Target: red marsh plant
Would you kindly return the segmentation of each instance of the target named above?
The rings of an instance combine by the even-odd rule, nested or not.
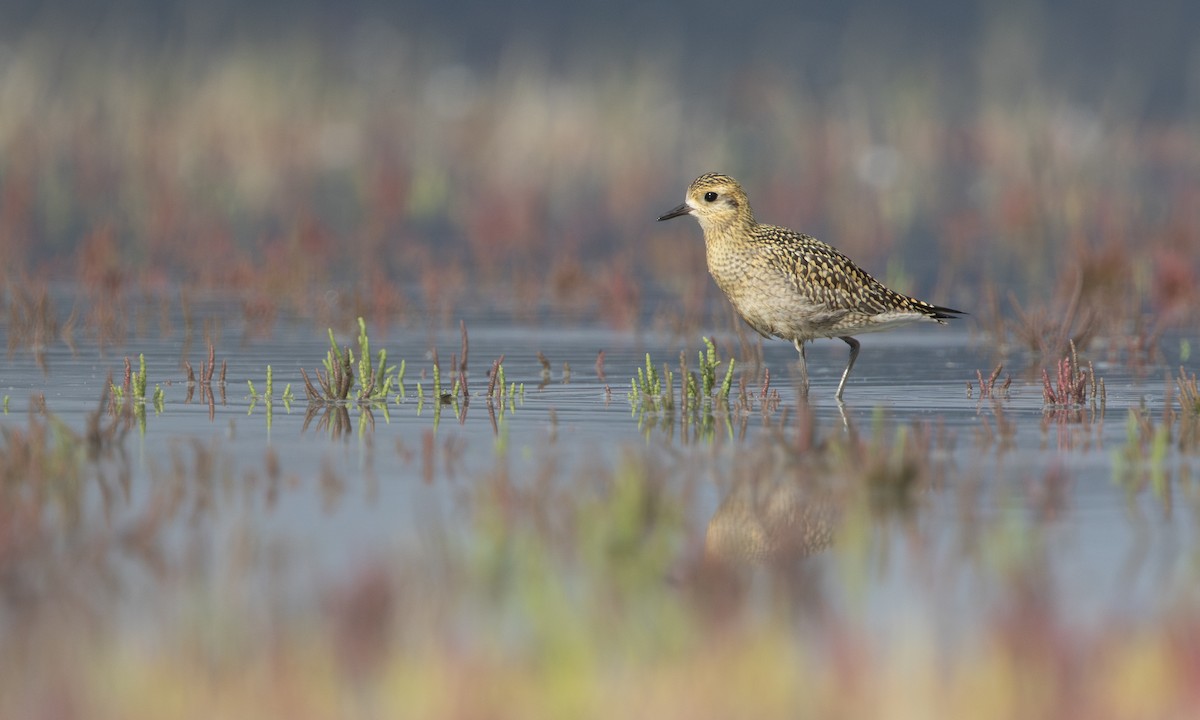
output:
[[[1089,362],[1086,371],[1080,367],[1074,343],[1070,343],[1070,353],[1059,360],[1055,368],[1054,378],[1043,368],[1043,401],[1048,408],[1069,409],[1080,408],[1090,404],[1094,407],[1098,401],[1103,406],[1106,400],[1106,392],[1103,379],[1096,376],[1093,364]]]
[[[976,376],[978,383],[980,401],[1002,397],[1007,398],[1012,382],[1011,374],[1007,377],[997,393],[995,385],[1003,369],[1003,363],[998,363],[986,380],[982,374],[981,370],[976,369]],[[974,394],[974,385],[967,380],[967,395],[970,399]]]
[[[210,422],[215,417],[215,399],[213,385],[213,380],[216,369],[214,344],[209,342],[207,361],[202,359],[198,378],[189,360],[184,360],[187,379],[187,392],[184,404],[192,403],[194,391],[198,387],[200,391],[200,402],[208,404]],[[220,373],[217,377],[217,385],[220,395],[220,401],[222,405],[226,405],[226,386],[227,360],[223,360],[220,369]]]
[[[1173,383],[1168,379],[1166,391],[1166,408],[1164,421],[1169,424],[1175,419],[1172,404],[1172,390],[1174,390],[1180,407],[1177,431],[1177,446],[1181,452],[1196,453],[1200,448],[1200,389],[1196,373],[1189,373],[1181,366]]]

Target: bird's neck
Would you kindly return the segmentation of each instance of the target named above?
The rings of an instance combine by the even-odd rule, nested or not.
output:
[[[710,244],[736,243],[739,238],[744,238],[752,233],[757,225],[752,213],[748,208],[737,214],[722,218],[700,218],[700,223],[704,232],[706,241]]]

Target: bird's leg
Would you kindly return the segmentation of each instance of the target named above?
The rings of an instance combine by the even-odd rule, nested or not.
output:
[[[809,388],[809,379],[807,369],[805,350],[803,341],[794,339],[794,345],[798,351],[799,355],[799,365],[802,381],[803,393],[807,396]]]
[[[835,397],[840,402],[842,399],[845,383],[858,356],[860,348],[860,343],[852,337],[848,336],[841,336],[840,339],[847,343],[850,347],[849,359],[840,381]]]
[[[851,428],[848,417],[846,413],[845,403],[838,397],[838,407],[841,419],[842,419],[844,428],[847,432],[851,432]]]

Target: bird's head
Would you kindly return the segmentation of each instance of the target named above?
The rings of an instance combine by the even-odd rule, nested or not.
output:
[[[719,230],[741,224],[753,224],[753,215],[746,195],[736,180],[726,175],[718,173],[707,173],[695,179],[688,188],[684,203],[658,218],[662,221],[688,214],[695,216],[705,230]]]

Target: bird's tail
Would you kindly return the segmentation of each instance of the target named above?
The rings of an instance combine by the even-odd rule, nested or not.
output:
[[[930,318],[944,323],[945,320],[955,319],[968,313],[958,310],[946,307],[923,303],[920,303],[922,311]]]

